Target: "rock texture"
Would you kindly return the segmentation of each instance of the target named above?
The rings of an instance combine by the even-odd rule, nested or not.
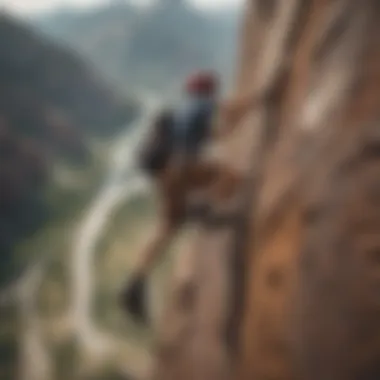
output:
[[[378,204],[380,184],[378,113],[380,102],[380,46],[377,40],[380,30],[380,3],[374,0],[249,0],[246,6],[236,93],[250,91],[262,100],[259,106],[249,111],[236,133],[227,143],[223,159],[247,173],[247,181],[241,190],[248,233],[245,240],[241,232],[201,230],[191,255],[196,264],[191,285],[174,288],[177,296],[172,298],[158,351],[158,366],[154,379],[225,379],[251,380],[375,379],[380,377],[380,310],[378,297],[379,277],[379,245],[378,230],[380,215]],[[234,308],[232,330],[241,337],[231,353],[223,340],[231,304]],[[191,294],[185,305],[177,300]]]

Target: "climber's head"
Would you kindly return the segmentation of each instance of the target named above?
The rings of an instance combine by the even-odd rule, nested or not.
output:
[[[185,87],[186,93],[190,95],[201,96],[214,96],[218,92],[219,86],[219,79],[217,74],[211,71],[200,71],[190,75],[186,80]]]

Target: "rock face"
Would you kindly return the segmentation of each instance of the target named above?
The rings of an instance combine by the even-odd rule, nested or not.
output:
[[[153,373],[153,379],[164,380],[184,379],[189,380],[195,379],[199,380],[228,379],[230,374],[229,358],[225,343],[226,295],[228,291],[226,284],[228,262],[229,256],[225,248],[228,244],[231,236],[224,236],[218,232],[206,235],[203,231],[197,231],[198,235],[195,244],[191,246],[178,257],[178,263],[170,294],[168,300],[167,310],[165,311],[160,331],[156,362]]]
[[[252,12],[267,18],[256,34],[264,41],[254,82],[259,92],[266,84],[275,86],[276,72],[283,70],[285,78],[281,91],[262,105],[269,116],[262,127],[275,137],[272,141],[261,140],[266,153],[262,158],[260,186],[253,195],[256,200],[256,207],[251,214],[253,221],[247,252],[249,256],[241,337],[241,354],[237,366],[237,379],[358,379],[370,379],[379,377],[379,307],[373,289],[378,286],[378,268],[372,259],[378,248],[376,233],[379,215],[376,198],[379,174],[378,158],[376,154],[378,121],[379,47],[374,36],[379,32],[380,9],[377,1],[356,2],[344,1],[312,1],[270,2],[258,1],[252,3]],[[265,59],[271,57],[278,64],[269,69]],[[263,32],[268,24],[273,27]]]
[[[380,179],[378,121],[380,77],[380,46],[377,40],[380,30],[380,9],[378,1],[326,0],[300,0],[284,1],[252,0],[247,3],[236,89],[237,94],[250,91],[263,101],[248,112],[234,139],[227,141],[223,159],[247,172],[247,181],[242,189],[248,232],[245,241],[240,232],[232,233],[202,229],[192,256],[196,263],[192,285],[195,295],[186,315],[178,297],[172,298],[159,349],[157,379],[223,379],[229,366],[231,379],[250,380],[377,379],[380,375],[380,311],[377,290],[379,286],[379,248],[378,229],[380,218],[378,203]],[[231,299],[220,297],[224,289],[230,289],[235,302],[233,329],[238,335],[237,349],[230,355],[222,338]],[[232,256],[239,265],[231,266],[225,258],[228,254]],[[184,328],[174,329],[182,318]]]

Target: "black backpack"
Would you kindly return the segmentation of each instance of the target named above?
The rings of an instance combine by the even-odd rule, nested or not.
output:
[[[140,168],[151,175],[153,175],[165,168],[172,153],[174,144],[173,133],[173,112],[170,110],[163,110],[156,118],[153,124],[152,132],[148,139],[142,148],[139,159]]]
[[[152,133],[143,148],[140,155],[140,167],[146,172],[152,175],[164,169],[175,150],[185,153],[196,154],[205,140],[209,137],[213,107],[212,106],[198,107],[189,113],[189,126],[180,140],[175,129],[175,113],[171,110],[165,110],[160,113],[155,120]]]

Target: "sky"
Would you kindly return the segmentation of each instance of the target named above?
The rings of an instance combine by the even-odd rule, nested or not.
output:
[[[0,7],[11,11],[17,13],[26,13],[44,10],[52,8],[59,5],[74,5],[83,6],[102,3],[109,1],[110,0],[0,0]],[[232,4],[243,3],[244,0],[190,0],[195,4],[200,7],[210,9]],[[145,4],[143,3],[148,3],[152,0],[130,0],[131,2]]]

